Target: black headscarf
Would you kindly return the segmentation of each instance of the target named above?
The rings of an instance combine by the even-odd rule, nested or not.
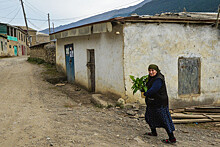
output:
[[[148,70],[151,69],[153,69],[157,71],[157,73],[160,73],[159,67],[155,64],[150,64],[148,68]]]

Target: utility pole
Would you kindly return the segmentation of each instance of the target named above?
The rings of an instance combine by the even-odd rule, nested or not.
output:
[[[29,46],[31,46],[31,43],[29,33],[27,21],[25,12],[23,2],[23,0],[20,0],[21,2],[22,7],[23,11],[23,13],[24,17],[27,30],[27,34],[29,43]]]
[[[53,24],[53,34],[54,32],[54,22]]]
[[[49,34],[51,34],[50,25],[50,16],[48,12],[48,20],[49,30]]]

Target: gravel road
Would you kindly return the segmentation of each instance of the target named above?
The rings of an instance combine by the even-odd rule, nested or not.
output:
[[[168,137],[163,129],[158,129],[158,137],[153,137],[142,135],[149,130],[149,128],[143,119],[138,119],[130,118],[125,114],[126,110],[118,109],[114,107],[107,109],[103,109],[95,107],[90,103],[91,94],[82,89],[80,91],[76,86],[68,84],[62,87],[57,87],[49,82],[45,81],[41,73],[45,70],[42,66],[31,64],[26,61],[28,57],[15,57],[13,58],[8,58],[0,59],[0,143],[0,147],[33,147],[46,147],[50,146],[63,147],[81,147],[85,146],[98,147],[123,147],[144,146],[149,147],[153,146],[157,147],[170,146],[187,147],[189,146],[194,147],[202,146],[206,147],[211,146],[220,146],[220,133],[219,128],[209,129],[202,127],[196,127],[193,125],[175,125],[176,129],[175,134],[177,139],[177,143],[173,145],[166,145],[159,140],[163,139]]]

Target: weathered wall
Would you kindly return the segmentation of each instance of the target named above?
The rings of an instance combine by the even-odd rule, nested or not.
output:
[[[45,60],[45,62],[53,64],[57,63],[56,62],[56,49],[55,44],[56,43],[52,42],[50,43],[49,43],[45,45],[39,45],[31,47],[30,52],[30,57],[33,58],[39,58]]]
[[[44,46],[44,47],[46,50],[46,59],[45,60],[47,63],[56,64],[56,49],[55,42],[50,42],[50,43]]]
[[[50,35],[44,34],[46,35],[37,34],[36,37],[36,42],[37,44],[41,43],[48,42],[50,41],[49,36]]]
[[[36,31],[31,30],[30,29],[29,34],[31,37],[31,42],[32,40],[31,44],[32,46],[37,44],[36,39]]]
[[[7,53],[7,39],[0,37],[0,56],[7,56],[9,54]],[[1,45],[2,42],[2,45]],[[2,45],[4,45],[2,46]],[[2,48],[3,47],[3,48]]]
[[[17,52],[19,56],[19,52],[18,43],[19,42],[15,41],[8,40],[7,45],[7,49],[9,57],[10,56],[15,56],[14,51],[14,46],[17,46]],[[11,45],[11,49],[10,47]]]
[[[219,31],[213,27],[204,25],[194,25],[172,24],[162,24],[129,24],[125,25],[124,30],[124,47],[125,57],[125,82],[128,98],[129,96],[129,101],[139,101],[143,102],[143,98],[142,100],[139,93],[133,96],[131,89],[132,84],[129,75],[142,76],[148,74],[148,65],[152,63],[156,64],[160,67],[161,71],[165,76],[169,95],[172,108],[173,107],[179,107],[188,105],[206,104],[215,102],[220,101],[220,75],[219,77],[220,69],[219,65],[220,61],[220,48]],[[193,95],[189,95],[185,97],[181,97],[178,93],[178,57],[199,57],[201,62],[201,94],[192,96]]]
[[[45,50],[43,45],[40,46],[32,47],[31,46],[30,53],[30,57],[33,58],[39,58],[45,60],[46,58],[46,50]]]
[[[123,69],[123,38],[122,34],[118,35],[115,34],[116,31],[122,31],[122,27],[115,27],[112,32],[101,33],[89,35],[78,37],[73,37],[62,39],[58,39],[57,42],[56,62],[59,69],[63,69],[65,73],[66,71],[65,58],[64,45],[74,43],[74,52],[75,74],[75,81],[76,83],[88,88],[88,73],[86,63],[87,65],[87,49],[94,49],[95,53],[95,74],[96,92],[110,93],[114,93],[123,96],[125,92],[124,88]]]
[[[20,41],[18,38],[18,55],[21,56],[22,56],[22,46],[26,47],[25,48],[24,52],[25,50],[24,55],[28,55],[27,54],[28,47],[26,43],[26,37],[22,42],[21,38]],[[24,35],[24,34],[23,33],[23,35]]]

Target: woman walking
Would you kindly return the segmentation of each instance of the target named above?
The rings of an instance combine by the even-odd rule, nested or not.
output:
[[[161,128],[161,127],[165,129],[169,137],[169,139],[165,139],[161,142],[168,143],[174,143],[176,142],[176,138],[174,136],[173,132],[175,129],[171,116],[169,112],[168,100],[168,96],[166,88],[165,80],[164,76],[160,71],[157,65],[153,64],[150,64],[148,68],[149,73],[149,77],[148,81],[146,85],[148,89],[144,94],[146,96],[145,101],[147,106],[146,108],[145,119],[146,121],[149,125],[151,129],[151,132],[145,134],[152,136],[157,136],[157,133],[156,128]]]

